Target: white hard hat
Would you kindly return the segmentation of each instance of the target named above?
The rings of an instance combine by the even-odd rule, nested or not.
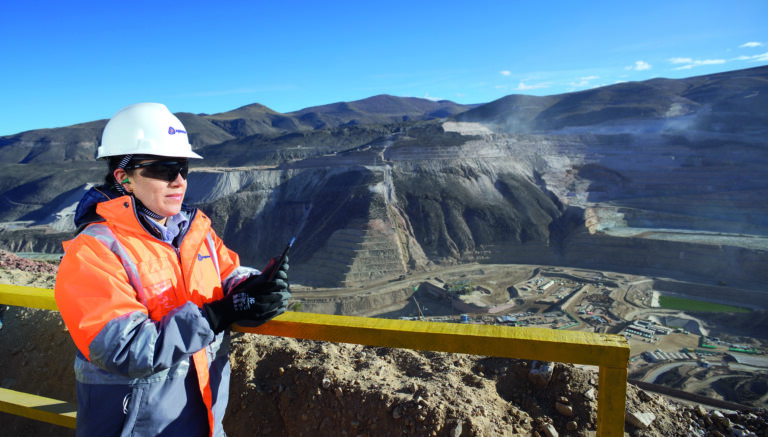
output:
[[[140,154],[172,157],[203,158],[192,151],[185,128],[179,119],[170,112],[165,105],[158,103],[137,103],[120,109],[110,120],[103,131],[101,144],[98,148],[97,158],[134,154]]]

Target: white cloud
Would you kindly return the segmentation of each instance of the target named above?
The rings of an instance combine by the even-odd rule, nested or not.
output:
[[[763,43],[759,42],[748,42],[738,47],[741,48],[754,48],[763,46]]]
[[[726,63],[726,60],[722,59],[715,59],[695,60],[691,58],[683,58],[681,57],[677,58],[673,58],[669,59],[670,63],[681,66],[674,68],[674,70],[682,70],[691,69],[695,67],[705,66],[710,65],[717,65]]]
[[[445,100],[447,99],[436,97],[431,97],[427,91],[423,97],[423,99],[424,99],[437,102],[438,101]]]
[[[546,83],[532,84],[527,84],[523,82],[520,82],[516,88],[516,90],[521,91],[525,91],[537,89],[546,88],[550,86],[550,85]]]
[[[594,75],[590,76],[582,77],[575,81],[569,84],[572,89],[584,88],[594,86],[591,82],[600,78],[599,76]]]
[[[640,60],[635,62],[635,64],[624,68],[627,70],[642,71],[649,70],[653,67],[648,63],[644,61]]]
[[[768,52],[766,52],[761,54],[750,56],[740,56],[734,59],[739,61],[760,62],[768,62]]]
[[[697,61],[693,62],[698,66],[699,65],[717,65],[726,63],[726,60],[722,59],[713,59],[711,60],[707,60]]]
[[[503,76],[509,76],[511,75],[511,71],[508,70],[504,70],[499,73]]]

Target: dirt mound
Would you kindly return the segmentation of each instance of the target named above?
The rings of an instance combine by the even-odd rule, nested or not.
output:
[[[597,373],[569,365],[533,362],[518,360],[328,343],[237,334],[235,341],[233,368],[233,394],[225,427],[231,435],[248,435],[259,429],[265,435],[354,435],[481,436],[548,435],[548,430],[555,430],[560,435],[582,435],[595,428],[597,417]],[[637,435],[688,436],[689,425],[683,418],[684,408],[630,386],[627,399],[630,410],[656,416],[651,426]],[[533,368],[552,371],[545,379],[534,378]],[[638,430],[634,426],[627,424],[627,430]]]
[[[29,273],[38,273],[55,274],[58,269],[58,264],[36,261],[20,257],[12,253],[6,251],[0,250],[0,268],[7,270],[18,270]]]
[[[233,333],[232,362],[232,381],[225,427],[229,436],[270,436],[381,436],[392,435],[441,436],[586,435],[595,429],[597,418],[597,372],[564,364],[352,345]],[[4,326],[0,333],[2,387],[75,402],[73,365],[75,348],[57,312],[12,307],[3,316]],[[729,412],[690,407],[628,385],[626,431],[636,436],[743,435],[768,436],[768,416],[764,410]],[[74,436],[74,431],[0,413],[4,435],[47,435]],[[0,280],[52,288],[54,277],[52,273],[38,273],[47,266],[38,264],[27,271],[0,267]],[[2,259],[15,258],[4,253]]]

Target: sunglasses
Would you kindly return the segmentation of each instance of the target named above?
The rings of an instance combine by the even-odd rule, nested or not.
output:
[[[137,169],[141,169],[141,175],[148,178],[156,179],[171,182],[175,181],[180,174],[185,181],[187,178],[189,166],[188,161],[184,160],[182,161],[156,161],[129,165],[124,168],[128,170]]]

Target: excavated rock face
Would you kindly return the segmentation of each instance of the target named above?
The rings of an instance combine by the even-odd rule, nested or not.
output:
[[[417,169],[411,172],[396,172],[394,178],[399,204],[413,225],[414,233],[426,254],[433,259],[475,259],[489,249],[497,258],[504,255],[501,247],[530,243],[547,246],[550,236],[549,227],[562,216],[561,206],[530,182],[515,174],[505,174],[495,175],[479,172],[477,168],[456,163],[457,167],[444,168],[437,171],[424,169]]]
[[[347,286],[404,274],[410,269],[423,269],[429,262],[450,263],[472,260],[506,262],[517,258],[509,247],[526,246],[534,253],[548,254],[550,243],[562,237],[567,221],[579,223],[578,214],[566,216],[566,209],[555,196],[542,189],[506,157],[495,161],[460,159],[467,151],[467,139],[454,133],[446,133],[437,125],[429,125],[404,133],[398,131],[366,147],[345,151],[328,160],[302,160],[283,169],[262,169],[225,173],[228,181],[236,180],[242,184],[239,188],[217,182],[197,186],[191,178],[190,185],[196,187],[190,197],[207,200],[199,205],[208,212],[219,232],[244,259],[265,262],[265,254],[275,254],[295,234],[298,239],[290,260],[303,284],[323,286]],[[214,176],[207,172],[196,176],[210,181]],[[217,172],[216,181],[226,176]]]
[[[310,286],[351,287],[368,281],[396,277],[436,265],[468,262],[533,263],[607,269],[755,289],[768,281],[768,243],[768,178],[768,142],[764,134],[768,109],[768,66],[697,78],[629,83],[558,96],[509,96],[467,111],[449,120],[429,120],[437,114],[456,114],[470,107],[385,96],[280,114],[256,104],[215,115],[181,114],[197,151],[207,158],[192,165],[187,201],[211,215],[215,228],[246,264],[261,266],[294,236],[298,239],[290,257],[296,279]],[[103,121],[47,131],[33,131],[0,139],[0,247],[18,251],[61,252],[59,242],[70,237],[72,208],[87,186],[103,179],[104,165],[90,161],[96,142],[93,138]]]

